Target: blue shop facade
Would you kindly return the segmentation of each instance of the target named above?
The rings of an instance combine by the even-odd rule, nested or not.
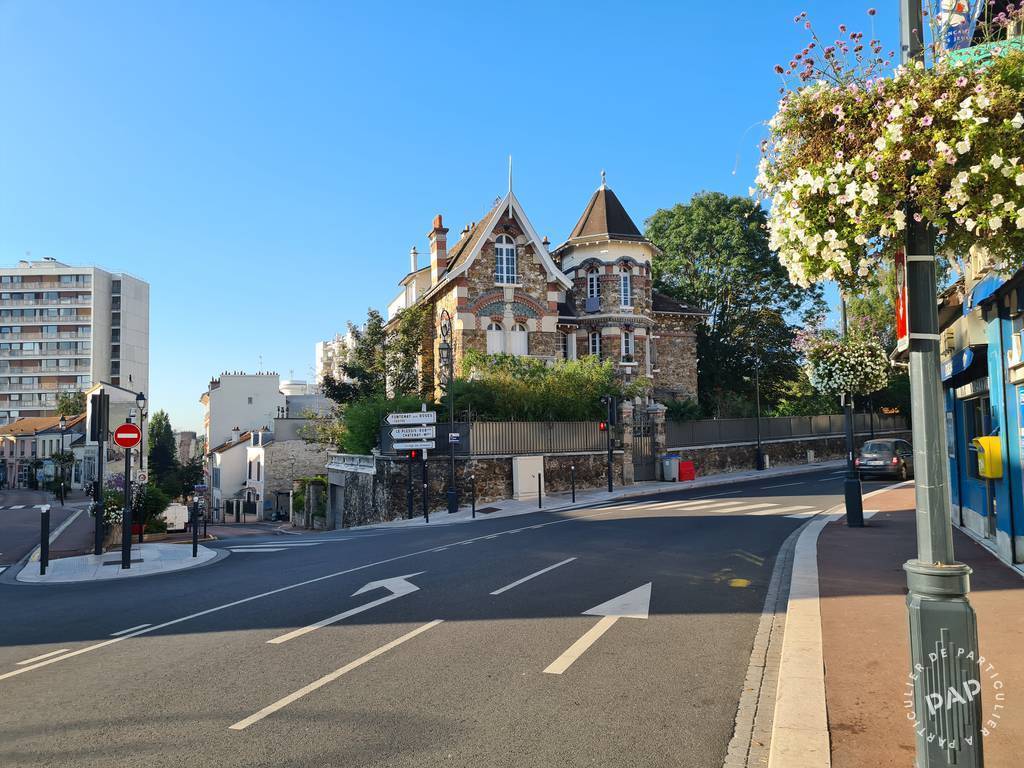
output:
[[[972,271],[940,296],[941,370],[944,392],[953,523],[980,540],[1007,563],[1024,563],[1024,357],[1021,350],[1024,339],[1024,269],[1009,277],[985,269]]]

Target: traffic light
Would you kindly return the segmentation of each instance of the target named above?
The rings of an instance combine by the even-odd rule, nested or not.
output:
[[[409,457],[410,461],[415,461],[421,459],[421,454],[420,450],[413,449],[409,451]]]
[[[608,422],[606,421],[603,421],[599,422],[599,430],[602,432],[607,432],[608,430]]]

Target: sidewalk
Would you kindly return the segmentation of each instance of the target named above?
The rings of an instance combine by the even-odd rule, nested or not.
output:
[[[192,558],[191,546],[180,544],[145,543],[141,545],[133,544],[131,551],[131,567],[125,571],[120,567],[121,551],[110,551],[98,556],[92,554],[51,560],[44,576],[40,576],[38,560],[29,562],[16,575],[17,582],[38,584],[67,583],[121,579],[172,572],[202,565],[226,554],[202,546],[198,547],[198,557]]]
[[[604,489],[582,489],[577,491],[575,504],[569,491],[544,496],[542,507],[538,507],[537,496],[519,501],[511,499],[478,503],[476,519],[491,519],[509,517],[543,511],[561,511],[660,493],[725,486],[752,480],[766,480],[826,470],[842,470],[845,466],[844,459],[807,464],[775,467],[761,471],[752,470],[699,477],[692,481],[676,482],[646,481],[627,486],[616,486],[611,493]],[[471,506],[461,506],[457,513],[449,514],[445,509],[430,512],[430,526],[472,522]],[[390,530],[404,527],[425,525],[422,513],[411,519],[401,518],[387,522],[358,526],[359,530],[382,529]],[[284,525],[284,531],[297,532],[306,530]]]
[[[913,486],[906,486],[873,496],[866,505],[879,510],[863,529],[848,529],[841,519],[824,527],[817,541],[821,628],[828,726],[833,768],[906,768],[914,763],[915,736],[905,703],[909,669],[909,647],[904,562],[916,555],[916,541]],[[998,724],[983,742],[987,766],[1020,765],[1019,752],[1024,736],[1024,577],[995,558],[988,550],[954,528],[954,545],[957,559],[974,568],[969,599],[977,614],[981,653],[994,668],[1004,686],[1005,699]],[[983,677],[982,710],[985,721],[991,717],[995,701],[990,682]]]

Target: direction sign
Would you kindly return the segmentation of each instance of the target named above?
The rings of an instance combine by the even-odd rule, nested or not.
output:
[[[420,411],[418,412],[401,412],[388,414],[386,420],[389,425],[409,425],[432,424],[436,423],[437,419],[437,415],[436,411]]]
[[[397,451],[402,451],[422,449],[423,450],[435,448],[435,441],[431,440],[419,440],[421,441],[401,442],[394,443],[394,449]]]
[[[113,442],[119,447],[128,449],[136,447],[142,441],[142,434],[140,428],[134,424],[126,423],[117,426],[113,434]]]
[[[391,429],[391,436],[393,440],[426,440],[435,438],[436,434],[436,427],[432,425],[428,426],[396,427]]]

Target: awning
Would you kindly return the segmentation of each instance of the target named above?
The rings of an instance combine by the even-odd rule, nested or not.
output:
[[[963,315],[965,316],[993,296],[1006,281],[1003,276],[995,273],[990,273],[973,287],[971,291],[963,305]]]
[[[977,345],[967,347],[954,353],[950,358],[941,364],[941,378],[945,383],[955,378],[959,380],[953,384],[958,385],[966,379],[987,374],[987,345]]]

